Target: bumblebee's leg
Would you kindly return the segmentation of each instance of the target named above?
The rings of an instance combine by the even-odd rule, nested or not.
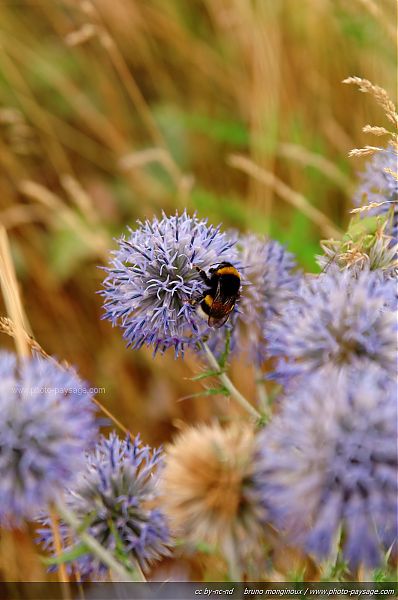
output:
[[[200,276],[205,283],[210,287],[211,287],[212,283],[210,278],[207,275],[205,271],[201,269],[197,266],[193,267],[197,270]]]

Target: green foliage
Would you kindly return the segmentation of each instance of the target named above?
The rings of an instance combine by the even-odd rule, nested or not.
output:
[[[66,280],[76,272],[84,261],[88,258],[93,255],[92,249],[88,247],[81,235],[76,234],[71,228],[60,228],[53,232],[48,243],[48,254],[49,264],[51,268],[56,275],[58,280],[62,282]]]
[[[237,148],[247,147],[249,143],[249,134],[246,126],[235,119],[222,118],[218,118],[203,114],[185,113],[183,116],[184,122],[187,128],[207,136],[211,139],[217,142],[227,143]]]
[[[199,215],[208,217],[212,222],[223,221],[225,225],[229,224],[230,226],[240,228],[244,230],[249,226],[250,220],[249,214],[241,200],[233,196],[219,196],[207,189],[202,188],[199,186],[193,189],[191,195],[192,204],[196,210],[198,210]]]
[[[390,561],[392,550],[392,546],[385,554],[383,560],[383,564],[379,568],[375,569],[372,573],[371,581],[375,582],[392,583],[397,583],[397,571],[396,564],[394,567],[394,560],[390,565]]]
[[[310,272],[319,272],[319,266],[317,265],[314,257],[319,250],[319,244],[315,237],[312,222],[304,215],[298,211],[294,211],[292,215],[290,223],[283,227],[275,220],[271,220],[270,236],[285,244],[289,251],[295,254],[300,265]]]
[[[90,551],[84,543],[80,542],[71,549],[63,552],[55,557],[42,557],[42,562],[46,565],[50,566],[55,565],[59,565],[72,562],[85,555],[90,553]]]
[[[196,376],[189,378],[191,382],[192,381],[200,381],[209,377],[212,377],[217,376],[221,373],[221,369],[220,371],[210,370],[206,370]]]

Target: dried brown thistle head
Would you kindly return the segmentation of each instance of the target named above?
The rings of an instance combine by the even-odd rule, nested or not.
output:
[[[254,482],[254,467],[255,438],[253,429],[248,425],[239,423],[223,428],[218,424],[202,425],[186,429],[173,444],[166,448],[165,468],[163,476],[164,508],[175,528],[177,533],[193,544],[202,541],[218,547],[229,559],[233,553],[236,560],[242,559],[250,554],[258,543],[264,529],[265,511]]]

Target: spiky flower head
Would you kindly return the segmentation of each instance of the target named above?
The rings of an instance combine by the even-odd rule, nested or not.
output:
[[[284,398],[281,411],[259,435],[259,484],[264,490],[264,499],[274,523],[285,531],[292,540],[320,559],[326,558],[332,553],[339,534],[343,533],[345,558],[353,568],[362,563],[367,566],[376,566],[382,559],[382,552],[388,550],[397,540],[397,392],[395,382],[386,378],[376,368],[349,375],[332,370],[305,379],[292,396]]]
[[[164,507],[177,533],[185,540],[193,544],[204,542],[218,547],[229,559],[241,560],[257,547],[265,517],[265,513],[261,498],[253,484],[254,472],[254,434],[251,426],[233,424],[223,429],[218,423],[189,428],[182,432],[173,444],[166,448],[165,467],[162,479],[162,488],[164,496]]]
[[[285,250],[283,246],[276,241],[257,236],[249,233],[239,239],[240,260],[242,267],[244,289],[239,305],[239,315],[237,319],[237,324],[242,345],[246,345],[251,357],[258,365],[266,359],[266,346],[265,333],[267,329],[269,320],[280,312],[283,307],[293,296],[299,285],[300,275],[294,271],[296,263],[293,255]]]
[[[397,146],[391,142],[387,148],[382,149],[374,154],[367,164],[365,169],[360,175],[360,183],[354,197],[354,203],[358,206],[366,205],[372,207],[365,214],[372,216],[385,214],[391,210],[393,214],[386,234],[394,237],[394,243],[398,243],[398,157]]]
[[[84,467],[81,471],[77,481],[65,491],[65,502],[80,522],[90,523],[87,530],[103,547],[127,561],[136,562],[144,569],[153,561],[169,553],[170,535],[166,519],[162,511],[156,507],[158,494],[157,490],[159,471],[161,464],[161,449],[152,449],[142,444],[138,435],[133,441],[128,437],[121,441],[114,432],[108,438],[102,437],[92,452],[86,454]],[[83,578],[99,578],[108,572],[108,568],[97,557],[87,553],[76,559],[75,565]],[[42,518],[42,523],[47,526],[40,530],[40,540],[46,549],[54,550],[54,541],[48,518]],[[63,522],[61,528],[67,550],[72,550],[79,542]]]
[[[35,357],[17,362],[15,355],[5,352],[0,352],[0,411],[1,415],[0,436],[0,523],[7,525],[19,525],[23,519],[30,519],[54,500],[62,488],[72,480],[82,464],[82,454],[97,433],[94,416],[94,406],[89,388],[71,368],[62,368],[53,360]]]
[[[191,217],[185,213],[178,215],[139,222],[136,230],[129,230],[129,236],[120,238],[118,250],[114,251],[107,277],[104,282],[105,318],[122,327],[128,345],[136,349],[144,345],[152,345],[155,352],[174,348],[176,355],[183,352],[186,347],[195,348],[199,340],[213,332],[198,315],[195,307],[189,302],[199,298],[207,287],[199,274],[197,268],[208,272],[209,268],[224,261],[236,264],[237,256],[233,241],[217,227],[209,226],[206,220],[199,220],[195,215]]]
[[[362,271],[356,278],[351,271],[341,271],[333,265],[326,272],[317,277],[308,278],[303,281],[295,299],[288,303],[280,315],[270,323],[268,334],[268,352],[271,357],[279,357],[272,377],[282,383],[289,381],[293,376],[310,373],[328,365],[333,365],[340,369],[366,368],[366,366],[374,364],[385,370],[386,374],[392,377],[396,375],[397,337],[396,296],[396,284],[391,280],[384,281],[383,277],[377,272]]]

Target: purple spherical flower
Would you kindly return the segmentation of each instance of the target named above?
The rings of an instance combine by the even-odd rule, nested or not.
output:
[[[384,552],[397,542],[397,395],[396,384],[375,368],[349,375],[331,369],[301,380],[301,384],[292,397],[284,397],[281,413],[259,434],[259,462],[261,474],[257,482],[263,490],[270,517],[293,541],[318,558],[325,558],[331,554],[341,532],[343,536],[343,554],[352,567],[360,565],[375,566],[381,562]]]
[[[270,319],[280,313],[286,303],[293,298],[295,293],[299,286],[300,274],[294,271],[296,263],[293,255],[285,250],[283,246],[276,241],[249,234],[241,237],[239,241],[240,261],[242,265],[243,281],[243,289],[239,306],[239,314],[237,320],[237,325],[242,344],[246,346],[252,359],[259,365],[266,359],[266,341],[265,336]]]
[[[396,374],[397,335],[396,298],[396,284],[391,280],[384,281],[383,276],[377,272],[361,271],[357,278],[349,271],[340,272],[338,268],[332,265],[327,272],[315,277],[304,279],[295,298],[286,305],[280,316],[274,318],[268,329],[268,352],[270,357],[280,357],[277,363],[272,377],[282,383],[288,381],[294,376],[309,373],[330,364],[340,369],[359,367],[375,364],[383,368],[393,378]]]
[[[65,501],[71,510],[80,521],[89,523],[87,530],[103,547],[113,553],[122,553],[126,560],[135,561],[143,568],[153,561],[169,553],[170,535],[166,519],[162,511],[155,507],[158,494],[157,488],[161,454],[161,449],[152,450],[147,446],[143,446],[138,435],[132,442],[128,437],[121,441],[114,432],[108,438],[102,437],[93,451],[87,454],[85,464],[76,483],[65,491]],[[107,573],[108,569],[96,556],[88,553],[76,559],[75,565],[83,578],[97,578]],[[45,517],[40,520],[46,527],[40,530],[40,540],[46,548],[54,551],[53,535],[49,523],[49,519]],[[68,540],[67,551],[79,543],[74,533],[62,522],[61,530],[64,541]]]
[[[367,163],[366,168],[360,175],[360,182],[353,200],[357,206],[383,202],[380,206],[375,207],[363,214],[366,215],[382,215],[388,212],[393,206],[393,216],[390,227],[385,232],[395,238],[395,244],[398,240],[398,180],[396,176],[398,172],[398,157],[396,148],[391,143],[387,148],[375,153],[369,162]]]
[[[22,360],[19,364],[13,354],[2,352],[0,356],[0,411],[1,415],[0,436],[0,523],[8,525],[18,525],[22,520],[31,518],[53,501],[60,490],[71,481],[80,467],[85,449],[97,433],[94,416],[94,405],[87,387],[71,368],[63,369],[54,361],[37,357]]]
[[[104,284],[105,289],[102,293],[104,297],[105,318],[122,327],[128,345],[136,349],[144,345],[152,345],[155,352],[174,348],[176,355],[183,352],[186,347],[196,348],[198,342],[213,332],[199,316],[196,309],[190,302],[201,297],[206,287],[196,268],[208,271],[210,267],[224,261],[236,264],[237,252],[234,246],[235,242],[217,228],[207,224],[207,220],[199,220],[196,216],[190,217],[184,212],[183,214],[140,222],[138,228],[119,240],[119,248],[114,253]]]

